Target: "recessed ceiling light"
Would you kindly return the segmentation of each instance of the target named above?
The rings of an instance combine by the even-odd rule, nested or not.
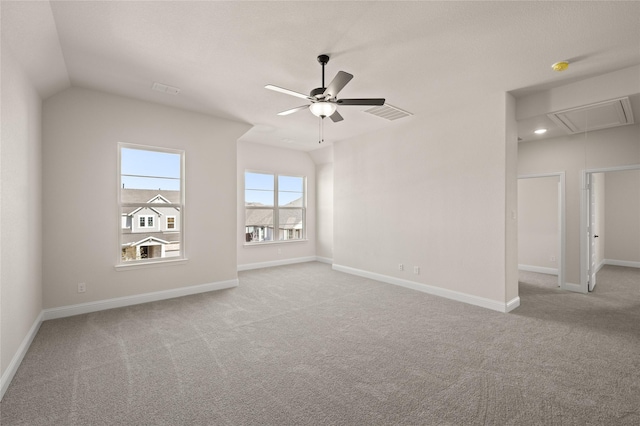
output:
[[[543,128],[542,128],[535,130],[534,133],[539,135],[543,134],[547,132],[547,129]]]

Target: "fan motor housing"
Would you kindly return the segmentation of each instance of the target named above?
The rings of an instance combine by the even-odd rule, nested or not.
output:
[[[310,92],[310,96],[319,99],[325,98],[324,97],[323,93],[324,95],[325,88],[315,88]]]

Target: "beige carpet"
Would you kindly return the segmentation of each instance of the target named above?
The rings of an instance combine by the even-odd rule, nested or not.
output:
[[[554,277],[523,272],[520,286],[521,306],[508,315],[333,271],[328,264],[309,263],[240,273],[239,288],[44,322],[0,406],[2,425],[153,425],[157,424],[262,425],[334,424],[355,425],[393,424],[412,425],[449,425],[640,424],[640,270],[608,266],[601,271],[596,291],[588,296],[558,291]]]

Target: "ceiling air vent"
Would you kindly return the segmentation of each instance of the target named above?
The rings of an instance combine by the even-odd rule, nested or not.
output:
[[[394,120],[405,117],[413,115],[413,114],[399,108],[393,106],[386,103],[381,106],[376,106],[366,110],[364,112],[384,118],[390,120]]]
[[[159,92],[164,93],[175,95],[179,94],[180,92],[180,88],[170,86],[156,82],[153,83],[152,89]]]
[[[547,114],[549,118],[568,133],[573,134],[620,126],[634,123],[633,115],[630,102],[628,97],[624,97],[607,101],[600,102],[584,106],[568,109]]]

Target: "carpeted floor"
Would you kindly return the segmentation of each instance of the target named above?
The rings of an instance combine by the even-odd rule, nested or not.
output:
[[[333,271],[327,264],[308,263],[239,273],[238,288],[44,322],[1,404],[1,425],[153,425],[157,424],[268,425],[344,424],[461,425],[640,424],[640,269],[606,266],[599,274],[595,293],[587,295],[559,291],[554,277],[523,272],[520,287],[521,306],[508,315]]]

